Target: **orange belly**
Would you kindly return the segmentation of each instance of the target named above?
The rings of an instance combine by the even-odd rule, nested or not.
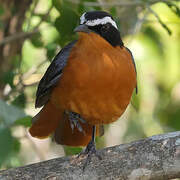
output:
[[[94,33],[87,34],[85,33],[81,33],[78,41],[71,53],[66,66],[63,71],[63,73],[58,84],[53,91],[50,101],[58,108],[61,110],[68,110],[79,113],[88,123],[93,125],[110,123],[118,119],[122,114],[125,110],[130,101],[133,91],[136,85],[136,74],[130,53],[125,49],[127,48],[113,47],[111,45],[98,35]]]

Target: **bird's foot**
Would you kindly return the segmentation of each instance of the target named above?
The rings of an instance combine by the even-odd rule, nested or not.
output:
[[[65,114],[67,114],[70,122],[70,125],[72,129],[73,132],[75,127],[81,132],[84,134],[86,133],[84,132],[82,127],[80,123],[81,122],[82,123],[86,123],[84,119],[80,116],[80,114],[70,111],[67,111],[66,109]]]
[[[86,160],[83,166],[83,172],[87,166],[91,161],[92,155],[95,155],[99,160],[103,160],[102,159],[101,155],[97,152],[95,142],[92,140],[91,140],[84,151],[83,151],[78,155],[78,159],[80,156],[87,156],[86,159]]]

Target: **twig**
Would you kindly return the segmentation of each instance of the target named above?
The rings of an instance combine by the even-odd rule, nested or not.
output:
[[[88,6],[95,7],[100,6],[104,6],[102,7],[106,6],[108,7],[111,6],[109,7],[114,6],[135,6],[146,5],[146,3],[153,4],[159,2],[169,2],[169,0],[152,0],[144,1],[138,0],[134,0],[132,1],[122,1],[104,2],[101,3],[97,2],[86,2],[88,1],[83,2],[83,5]],[[67,0],[70,2],[75,4],[79,4],[81,2],[78,0]],[[177,0],[172,0],[175,1],[179,1]]]
[[[17,33],[13,35],[6,37],[1,41],[0,40],[0,45],[7,44],[7,43],[11,43],[12,41],[16,41],[18,39],[24,39],[28,38],[37,33],[41,31],[40,30],[39,27],[44,20],[48,17],[51,10],[52,10],[52,5],[42,19],[41,17],[41,19],[39,23],[35,26],[33,31],[29,32],[25,32]]]
[[[160,18],[156,12],[149,6],[147,6],[147,8],[151,14],[152,13],[154,15],[163,28],[166,29],[166,30],[170,36],[172,33],[170,29],[168,27]]]
[[[135,34],[139,32],[142,26],[145,21],[147,16],[148,16],[149,13],[147,12],[145,12],[143,16],[143,17],[138,19],[136,24],[135,25],[134,29],[132,33],[133,34]]]
[[[39,82],[34,82],[30,84],[24,84],[23,81],[29,77],[31,75],[37,72],[37,70],[48,60],[45,60],[41,62],[36,66],[38,67],[32,67],[31,69],[21,76],[20,75],[20,79],[19,81],[16,85],[16,88],[15,89],[11,89],[11,91],[8,91],[10,92],[6,95],[5,96],[4,98],[6,99],[7,98],[15,92],[20,91],[18,92],[22,92],[25,87],[28,87],[37,85]]]
[[[34,82],[29,84],[23,84],[22,89],[26,88],[27,87],[37,86],[39,83],[39,81]]]
[[[17,33],[13,35],[9,36],[5,38],[1,41],[0,40],[0,45],[7,44],[7,43],[11,43],[12,41],[16,41],[16,40],[24,38],[24,39],[27,38],[28,38],[35,34],[39,32],[39,29],[36,29],[30,32],[25,32]]]
[[[28,78],[29,76],[37,72],[38,69],[48,61],[46,60],[45,60],[41,62],[36,66],[34,66],[25,73],[24,73],[22,78],[23,80]]]
[[[44,20],[46,20],[46,19],[49,15],[53,7],[52,5],[48,10],[46,14],[41,18],[40,22],[36,25],[34,29],[38,29],[40,25],[41,25]]]
[[[86,159],[82,157],[77,159],[75,156],[71,157],[67,157],[55,159],[26,166],[7,170],[5,171],[0,171],[0,179],[4,180],[35,179],[41,180],[42,179],[50,180],[53,179],[60,179],[85,180],[94,179],[92,180],[101,179],[138,180],[142,179],[147,180],[165,180],[177,178],[180,178],[180,131],[176,132],[153,136],[148,138],[127,144],[123,144],[121,145],[108,148],[98,151],[102,158],[102,161],[95,157],[93,157],[90,164],[89,163],[84,172],[83,167],[85,160]]]
[[[27,32],[29,30],[31,19],[37,5],[39,1],[38,0],[34,0],[33,6],[31,10],[30,8],[30,17],[28,18],[27,25]]]

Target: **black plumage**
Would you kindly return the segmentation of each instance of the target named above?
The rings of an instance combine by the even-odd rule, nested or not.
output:
[[[36,99],[35,108],[40,107],[44,105],[48,102],[50,94],[51,94],[53,88],[57,83],[61,75],[63,70],[66,65],[68,58],[69,55],[72,48],[76,42],[76,40],[75,40],[60,50],[60,51],[55,57],[50,65],[44,75],[40,81],[37,91],[36,95]]]

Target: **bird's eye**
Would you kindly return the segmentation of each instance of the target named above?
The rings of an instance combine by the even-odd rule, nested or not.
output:
[[[107,32],[108,31],[110,27],[110,23],[109,23],[102,25],[101,30],[103,32]]]

